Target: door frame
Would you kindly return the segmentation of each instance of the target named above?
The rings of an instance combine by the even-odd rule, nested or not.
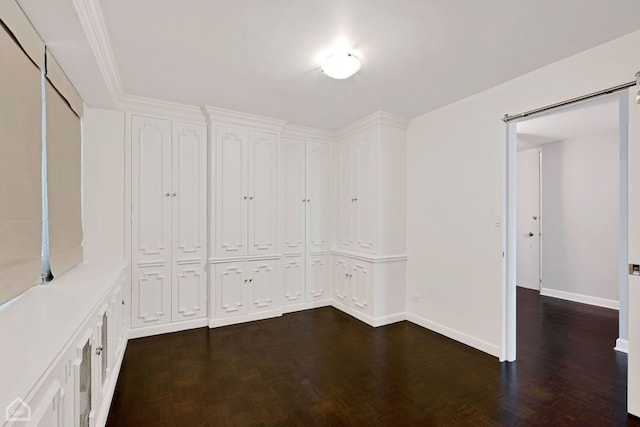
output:
[[[631,88],[573,104],[556,108],[507,122],[503,125],[502,186],[502,211],[503,225],[501,234],[502,244],[502,263],[501,320],[501,340],[499,362],[512,362],[516,360],[516,317],[517,229],[517,129],[518,123],[531,119],[585,107],[606,97],[619,100],[620,205],[619,258],[619,311],[620,327],[615,349],[624,352],[629,344],[626,340],[621,340],[620,336],[627,336],[628,298],[628,278],[627,273],[628,243],[628,155],[629,95]],[[542,251],[542,235],[540,241],[540,251]],[[540,253],[540,263],[542,263],[542,253]],[[539,203],[542,209],[542,198]]]

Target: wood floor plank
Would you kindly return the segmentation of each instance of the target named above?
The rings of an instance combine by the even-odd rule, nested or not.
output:
[[[133,340],[128,345],[107,422],[107,426],[384,426],[519,425],[640,426],[640,420],[626,415],[626,384],[627,356],[613,350],[618,328],[617,311],[568,302],[540,296],[534,291],[518,289],[518,362],[501,364],[493,357],[408,322],[373,328],[331,307],[290,314],[277,318],[214,329],[205,328]]]

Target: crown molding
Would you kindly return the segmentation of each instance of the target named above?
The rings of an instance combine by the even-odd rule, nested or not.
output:
[[[384,126],[391,127],[405,131],[406,131],[411,120],[404,117],[390,113],[379,111],[372,114],[350,124],[337,131],[338,138],[341,139],[351,136],[359,132],[378,126]]]
[[[171,118],[180,119],[206,124],[205,116],[200,108],[190,105],[177,103],[139,96],[125,95],[118,104],[118,109],[128,112],[166,116]]]
[[[282,132],[282,136],[301,139],[310,140],[319,140],[331,142],[336,141],[337,136],[335,131],[331,131],[315,128],[308,127],[287,123]]]
[[[97,62],[98,67],[103,77],[104,81],[113,103],[113,107],[117,107],[125,94],[123,87],[122,81],[112,48],[101,9],[98,0],[73,0],[73,4],[82,26],[86,37],[92,51]]]
[[[287,121],[268,117],[210,106],[203,106],[202,111],[206,117],[207,123],[212,124],[216,123],[227,124],[241,125],[274,132],[281,132],[287,123]]]

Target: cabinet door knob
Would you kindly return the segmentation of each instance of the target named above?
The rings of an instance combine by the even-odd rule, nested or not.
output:
[[[248,198],[248,196],[244,196],[244,198],[242,199],[247,200]]]
[[[169,197],[170,195],[170,193],[166,193],[165,196],[165,197]]]
[[[252,283],[252,280],[254,279],[249,279],[249,282]]]
[[[253,200],[253,196],[251,196],[250,195],[249,200]]]
[[[244,283],[247,283],[248,281],[248,279],[244,279]]]
[[[178,195],[176,193],[171,193],[173,194],[170,196],[175,197]]]

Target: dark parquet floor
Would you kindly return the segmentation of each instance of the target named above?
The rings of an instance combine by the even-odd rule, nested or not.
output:
[[[368,426],[529,426],[609,426],[640,425],[640,420],[626,415],[626,356],[612,350],[617,334],[617,312],[540,296],[534,291],[518,289],[518,362],[501,364],[493,357],[408,322],[402,322],[374,329],[333,308],[324,308],[289,314],[278,318],[214,329],[204,328],[129,341],[108,420],[108,426]]]

